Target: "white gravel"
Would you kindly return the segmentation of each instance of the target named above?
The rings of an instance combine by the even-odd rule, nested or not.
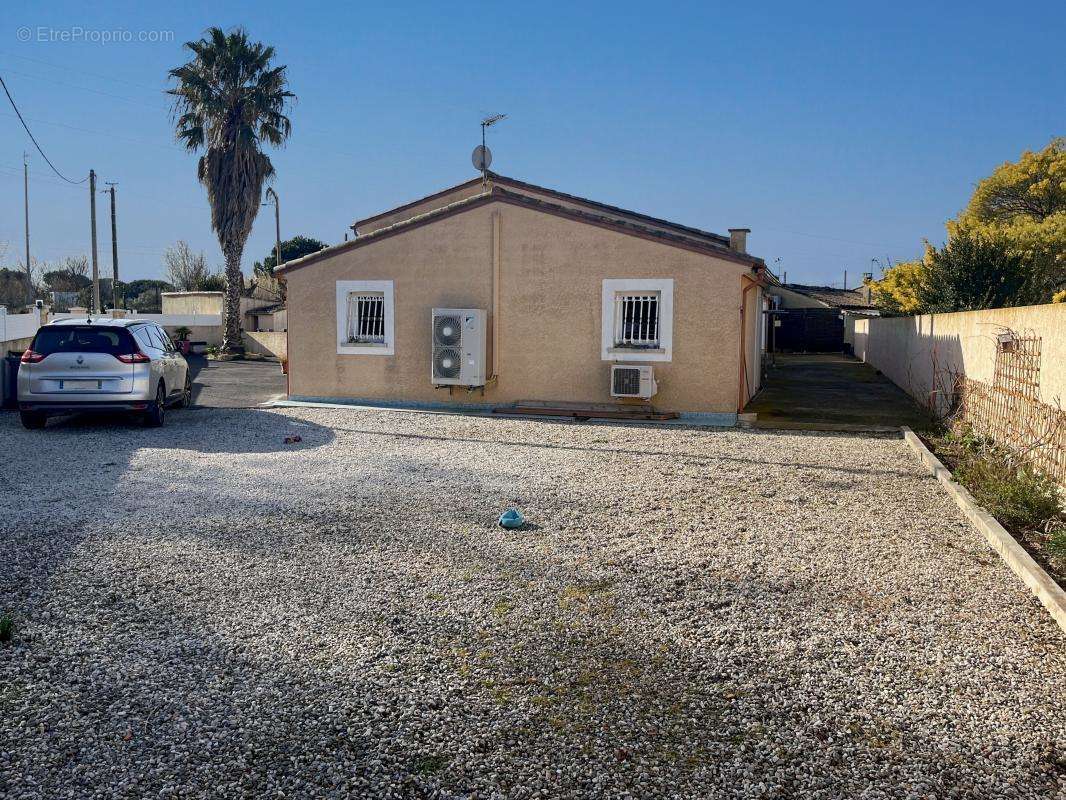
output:
[[[974,532],[900,439],[598,425],[377,411],[302,409],[175,412],[161,431],[101,422],[53,422],[45,432],[23,432],[12,414],[0,414],[0,608],[15,615],[16,641],[0,648],[0,797],[7,798],[333,797],[550,798],[1050,798],[1066,796],[1066,640],[1038,603]],[[534,527],[505,533],[494,520],[509,505],[520,506]]]

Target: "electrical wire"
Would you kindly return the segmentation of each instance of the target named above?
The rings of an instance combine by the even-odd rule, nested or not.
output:
[[[68,183],[74,185],[85,183],[88,179],[88,176],[79,181],[75,181],[65,176],[58,170],[45,153],[33,135],[23,117],[1,75],[0,78],[0,83],[8,99],[26,132],[40,154],[48,164],[53,171],[61,178]]]

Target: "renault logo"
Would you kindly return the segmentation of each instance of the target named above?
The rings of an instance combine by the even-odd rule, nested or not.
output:
[[[83,363],[84,362],[84,358],[82,355],[78,355],[76,361],[79,365]]]

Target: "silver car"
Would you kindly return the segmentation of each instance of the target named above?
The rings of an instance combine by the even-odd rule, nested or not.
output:
[[[38,330],[29,349],[22,355],[18,376],[18,401],[22,424],[31,429],[44,428],[49,415],[89,411],[130,411],[141,415],[146,426],[162,426],[167,405],[186,407],[191,402],[191,378],[187,362],[161,327],[152,322],[136,319],[82,318],[53,321]]]

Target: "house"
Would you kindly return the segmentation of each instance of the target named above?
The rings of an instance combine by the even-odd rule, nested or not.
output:
[[[762,292],[767,268],[746,250],[747,229],[734,229],[724,236],[490,173],[355,223],[352,240],[283,264],[276,272],[287,285],[289,394],[292,399],[349,401],[436,407],[498,407],[521,403],[571,404],[652,403],[655,408],[729,425],[759,386]],[[462,338],[448,338],[461,318]]]
[[[854,317],[879,316],[880,312],[873,303],[869,285],[851,289],[790,283],[783,284],[772,281],[766,291],[768,310],[766,341],[767,349],[777,352],[851,352],[854,344]]]

